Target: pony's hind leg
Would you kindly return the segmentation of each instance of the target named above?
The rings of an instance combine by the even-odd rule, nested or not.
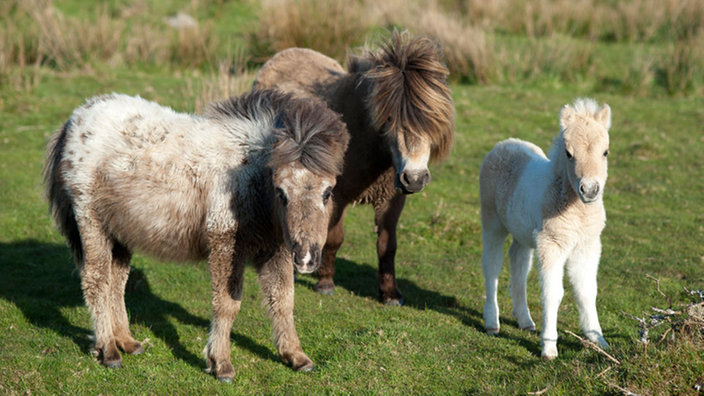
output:
[[[144,352],[141,343],[135,340],[132,336],[129,329],[129,321],[126,310],[124,297],[126,284],[129,276],[130,268],[131,252],[121,244],[115,242],[112,251],[112,263],[111,268],[112,280],[111,287],[113,332],[117,346],[123,351],[130,354],[140,354]]]
[[[112,242],[102,229],[97,219],[79,219],[78,223],[81,235],[84,256],[81,270],[82,286],[84,297],[94,322],[95,338],[94,353],[100,357],[100,363],[111,368],[122,368],[122,360],[116,344],[113,332],[112,305],[113,299],[111,295],[112,283],[111,265],[112,261]]]
[[[398,222],[405,204],[406,199],[405,195],[397,194],[389,201],[383,204],[374,206],[375,212],[375,223],[378,236],[377,243],[377,251],[379,262],[379,271],[378,275],[379,289],[379,297],[384,304],[392,306],[398,306],[403,305],[403,296],[398,288],[395,276],[395,258],[397,247],[397,239],[396,230]]]
[[[293,314],[294,302],[293,265],[290,252],[286,248],[281,248],[267,257],[265,256],[256,259],[255,262],[268,313],[272,321],[274,343],[282,360],[291,366],[295,371],[309,371],[314,368],[314,364],[302,350],[295,326]]]
[[[498,279],[500,274],[503,262],[503,245],[508,232],[495,216],[492,220],[487,219],[488,216],[482,216],[482,241],[483,245],[482,256],[482,266],[485,282],[485,289],[486,299],[483,313],[483,317],[485,321],[485,329],[488,334],[493,335],[498,334],[500,329],[499,316],[499,308],[497,298]]]
[[[532,265],[532,260],[533,250],[514,239],[509,251],[511,277],[510,275],[510,287],[512,296],[513,310],[513,315],[517,320],[519,326],[522,330],[535,331],[535,324],[531,317],[527,302],[527,291],[526,289],[527,277]]]

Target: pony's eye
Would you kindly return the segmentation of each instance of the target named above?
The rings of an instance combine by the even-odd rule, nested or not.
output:
[[[609,152],[608,148],[607,150],[605,150],[603,154],[605,158],[607,155],[608,157]]]
[[[288,199],[286,195],[282,189],[281,188],[277,188],[276,190],[277,194],[278,197],[282,204],[282,205],[286,206],[288,202]]]
[[[573,157],[573,155],[567,150],[565,150],[566,155],[569,160],[571,160]]]
[[[331,187],[327,189],[326,189],[324,193],[323,194],[323,200],[324,204],[327,204],[332,194],[332,189]]]

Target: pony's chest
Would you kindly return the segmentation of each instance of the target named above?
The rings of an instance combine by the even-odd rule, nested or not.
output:
[[[557,216],[546,218],[543,220],[540,228],[536,230],[535,237],[535,241],[547,239],[563,247],[576,246],[587,242],[599,237],[605,226],[605,213],[602,208],[580,208],[576,210],[568,210]]]

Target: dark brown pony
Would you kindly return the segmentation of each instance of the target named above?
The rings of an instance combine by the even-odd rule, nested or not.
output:
[[[377,246],[379,262],[379,290],[381,301],[391,305],[403,304],[403,297],[397,287],[394,264],[397,245],[396,228],[408,194],[421,191],[430,181],[430,174],[427,168],[428,161],[439,162],[447,157],[454,141],[454,107],[447,81],[449,72],[442,62],[442,47],[437,41],[424,37],[412,38],[408,33],[395,31],[387,39],[382,41],[377,49],[363,48],[360,54],[348,56],[348,71],[344,70],[336,61],[312,50],[295,48],[279,52],[261,68],[254,82],[254,90],[273,87],[302,96],[316,98],[326,103],[332,110],[341,113],[351,135],[350,143],[345,156],[344,170],[334,190],[335,206],[324,251],[323,265],[319,271],[319,281],[315,289],[322,294],[333,294],[335,257],[344,239],[343,224],[346,206],[351,203],[370,203],[375,209],[375,230],[378,235]]]

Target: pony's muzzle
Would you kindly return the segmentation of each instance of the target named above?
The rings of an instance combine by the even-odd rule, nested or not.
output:
[[[297,244],[292,248],[292,259],[296,270],[300,273],[311,273],[317,270],[321,266],[322,249],[317,245],[313,245],[308,248],[305,248]]]
[[[599,196],[600,191],[600,187],[599,182],[590,180],[582,180],[579,185],[579,192],[582,199],[584,203],[591,203],[597,200]]]
[[[394,182],[396,188],[400,190],[404,194],[410,194],[422,191],[425,186],[429,184],[431,178],[429,170],[424,169],[422,170],[405,170],[397,174]]]

